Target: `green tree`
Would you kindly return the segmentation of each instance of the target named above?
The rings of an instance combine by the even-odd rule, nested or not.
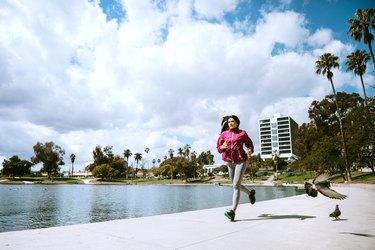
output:
[[[159,168],[158,167],[156,172],[153,172],[155,176],[169,177],[170,176],[172,180],[174,178],[171,175],[171,174],[173,170],[173,166],[172,166],[169,164],[162,164]]]
[[[374,38],[373,34],[371,32],[372,29],[375,29],[375,12],[373,8],[369,8],[364,10],[358,9],[356,10],[355,14],[355,18],[351,19],[350,18],[348,22],[350,25],[350,29],[349,27],[348,33],[352,39],[353,38],[356,41],[361,42],[363,39],[363,43],[368,45],[372,60],[374,68],[375,68],[375,61],[374,54],[373,52],[371,43]]]
[[[365,115],[368,107],[364,107],[361,105],[352,108],[351,112],[347,115],[345,127],[347,130],[347,137],[348,153],[355,168],[359,168],[368,167],[374,172],[374,142],[375,124],[369,124],[367,120],[367,114],[365,118]],[[370,100],[369,104],[372,104]]]
[[[352,71],[357,75],[360,77],[361,82],[363,90],[364,98],[366,107],[368,106],[368,102],[367,98],[365,85],[364,83],[363,76],[366,72],[366,65],[369,59],[370,59],[370,55],[364,51],[358,50],[356,50],[356,51],[347,56],[346,67],[347,65],[347,71]]]
[[[114,157],[113,151],[113,147],[114,146],[108,145],[107,146],[103,148],[103,151],[105,155],[105,157],[109,164],[110,163],[114,160],[115,155]]]
[[[136,167],[135,176],[137,179],[137,177],[139,162],[140,161],[142,160],[142,154],[140,153],[135,153],[134,156],[134,158],[136,162]]]
[[[87,171],[88,170],[92,172],[95,167],[104,164],[111,164],[114,158],[114,155],[112,151],[113,146],[108,145],[102,149],[103,148],[99,145],[95,147],[95,148],[93,151],[93,158],[94,162],[87,167]]]
[[[183,156],[179,156],[171,158],[169,158],[162,162],[159,167],[164,176],[170,176],[171,180],[172,180],[178,176],[178,175],[186,181],[190,180],[189,179],[198,177],[200,172],[202,171],[202,168],[199,166],[195,152],[194,151],[191,155],[190,159],[188,159]]]
[[[35,156],[32,157],[31,160],[34,164],[37,164],[42,162],[43,164],[41,171],[47,172],[48,178],[50,178],[54,175],[55,175],[60,171],[60,167],[58,166],[64,165],[63,156],[65,155],[65,151],[59,146],[54,144],[54,142],[47,142],[43,144],[43,143],[38,142],[37,144],[33,146]]]
[[[332,172],[340,170],[344,177],[346,172],[344,160],[342,156],[342,144],[340,148],[340,131],[337,125],[338,123],[336,115],[337,111],[335,101],[336,98],[332,95],[327,95],[322,101],[313,101],[309,109],[309,114],[310,122],[306,124],[302,124],[298,129],[294,147],[300,160],[293,164],[293,169],[323,171],[324,170]],[[344,125],[346,136],[348,161],[352,167],[368,167],[372,168],[373,164],[371,136],[371,131],[375,131],[374,125],[370,129],[365,119],[365,108],[363,105],[363,100],[358,93],[348,94],[344,92],[337,92],[337,98],[340,108],[340,113],[344,115],[342,120]],[[369,106],[372,106],[372,98],[369,98]]]
[[[30,174],[32,165],[34,165],[29,161],[25,160],[21,160],[17,155],[14,155],[7,160],[5,159],[2,164],[3,165],[2,174],[10,176],[14,179],[14,177],[18,176],[19,177],[28,174]]]
[[[173,158],[174,157],[173,153],[174,155],[174,150],[173,149],[169,149],[168,153],[169,153],[170,158]]]
[[[361,82],[363,90],[364,99],[366,107],[365,108],[365,112],[366,116],[364,116],[365,123],[362,131],[366,131],[367,137],[362,142],[368,141],[367,138],[370,140],[367,144],[362,146],[366,149],[365,153],[373,151],[370,155],[374,155],[374,143],[375,139],[374,124],[372,121],[372,118],[370,114],[370,108],[368,103],[368,99],[366,94],[366,90],[363,78],[363,76],[366,72],[366,65],[371,56],[364,51],[357,50],[347,57],[346,66],[347,64],[347,70],[351,70],[360,77]],[[369,160],[368,163],[371,169],[373,169],[373,161]],[[366,157],[362,157],[362,159],[366,159]],[[360,155],[364,155],[361,152]],[[359,122],[361,121],[356,121]]]
[[[148,163],[149,165],[148,160],[148,154],[150,150],[149,148],[145,148],[145,150],[144,150],[146,153],[146,161],[148,169],[149,167],[149,166]]]
[[[183,155],[183,150],[180,146],[180,148],[178,148],[178,154],[181,158]]]
[[[336,108],[338,112],[338,117],[339,123],[342,142],[343,147],[343,151],[346,169],[346,180],[351,181],[351,172],[350,172],[348,160],[347,155],[347,151],[345,135],[342,123],[341,117],[337,100],[337,97],[334,85],[332,78],[333,78],[333,74],[331,70],[333,68],[339,68],[338,59],[338,57],[333,55],[329,53],[324,53],[324,54],[320,56],[319,60],[316,61],[316,74],[322,74],[322,75],[327,77],[327,78],[331,84],[331,85],[335,99]]]
[[[124,150],[124,154],[123,152],[124,157],[128,163],[129,165],[129,157],[133,156],[132,155],[132,153],[130,149],[128,149]]]
[[[71,164],[71,176],[73,176],[74,170],[74,166],[75,158],[76,158],[75,154],[72,153],[70,156]]]
[[[128,165],[124,158],[123,158],[118,155],[116,155],[111,163],[110,162],[110,167],[114,170],[113,175],[115,177],[119,177],[126,176]]]
[[[313,124],[315,123],[309,122],[311,123],[305,123],[300,126],[297,131],[296,137],[294,143],[294,148],[296,151],[296,155],[297,155],[302,159],[304,159],[308,157],[311,153],[312,148],[318,137],[318,133],[317,126]]]
[[[250,174],[252,181],[253,182],[254,182],[254,178],[255,174],[259,169],[261,166],[262,159],[261,158],[260,154],[256,154],[258,155],[254,155],[250,156],[250,157],[248,161],[248,166],[244,172]],[[222,172],[227,172],[227,168],[224,164],[224,171]],[[222,169],[223,169],[223,167],[219,168]]]
[[[198,157],[198,163],[201,165],[210,165],[214,164],[214,154],[213,156],[210,150],[209,150],[205,152],[201,152],[199,156]]]
[[[203,175],[203,166],[201,166],[198,162],[198,160],[197,153],[194,151],[190,153],[190,160],[193,167],[193,177],[196,178]]]
[[[186,158],[190,158],[190,150],[191,148],[189,144],[186,144],[184,147],[184,155]]]
[[[108,164],[104,163],[106,164],[102,164],[95,167],[92,172],[93,176],[96,177],[103,179],[108,179],[112,177],[115,170]]]
[[[220,165],[220,166],[213,169],[213,172],[216,174],[221,172],[224,173],[228,173],[228,168],[226,164],[222,164],[224,165]],[[251,169],[250,172],[252,171]]]
[[[186,183],[190,178],[192,178],[196,177],[197,164],[193,164],[195,163],[191,161],[184,157],[177,157],[173,160],[175,160],[175,164],[177,168],[178,172],[182,178],[184,178]]]
[[[325,171],[329,171],[330,173],[334,173],[338,172],[338,171],[337,167],[343,166],[342,162],[341,154],[341,150],[339,150],[339,143],[335,137],[327,136],[323,136],[314,146],[312,152],[314,156],[314,163],[315,165],[314,170],[320,172]],[[345,171],[339,171],[342,173]]]

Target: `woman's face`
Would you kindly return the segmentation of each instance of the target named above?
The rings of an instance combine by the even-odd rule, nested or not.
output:
[[[229,118],[228,121],[228,125],[230,129],[233,129],[238,127],[238,125],[236,121],[232,118]]]

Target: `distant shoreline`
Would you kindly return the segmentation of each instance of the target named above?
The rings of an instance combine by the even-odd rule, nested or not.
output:
[[[179,179],[167,179],[147,178],[125,179],[102,180],[98,178],[88,177],[90,178],[57,177],[50,179],[47,177],[15,177],[14,179],[10,177],[0,177],[0,184],[19,185],[29,185],[38,184],[47,185],[70,184],[97,185],[231,185],[231,180],[227,177],[220,176],[210,177],[206,176],[198,179],[189,179],[188,181]],[[246,185],[263,186],[303,186],[306,177],[297,179],[280,178],[276,181],[274,175],[267,176],[254,178],[246,177],[242,180],[242,184]],[[331,183],[333,185],[338,185],[367,184],[375,184],[375,173],[362,173],[358,172],[353,174],[352,182],[346,184],[338,174],[332,176]],[[308,176],[308,178],[312,178],[312,176]]]

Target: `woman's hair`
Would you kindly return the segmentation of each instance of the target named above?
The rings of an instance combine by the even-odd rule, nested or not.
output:
[[[235,115],[231,115],[229,116],[225,116],[222,118],[221,127],[221,134],[224,131],[228,130],[229,126],[228,127],[228,122],[229,118],[231,118],[235,120],[238,125],[239,128],[240,122],[239,118]]]

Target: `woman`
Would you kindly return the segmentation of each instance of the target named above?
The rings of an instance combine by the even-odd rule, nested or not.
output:
[[[246,161],[253,152],[254,146],[246,131],[239,129],[240,121],[238,117],[234,115],[223,117],[221,133],[217,141],[217,151],[222,154],[222,158],[227,164],[229,175],[233,185],[233,193],[232,208],[224,213],[231,221],[234,221],[236,211],[240,198],[240,191],[245,192],[249,197],[251,204],[255,204],[255,190],[248,190],[245,186],[241,185],[241,180],[246,168]],[[244,145],[247,149],[247,152],[244,151]]]

